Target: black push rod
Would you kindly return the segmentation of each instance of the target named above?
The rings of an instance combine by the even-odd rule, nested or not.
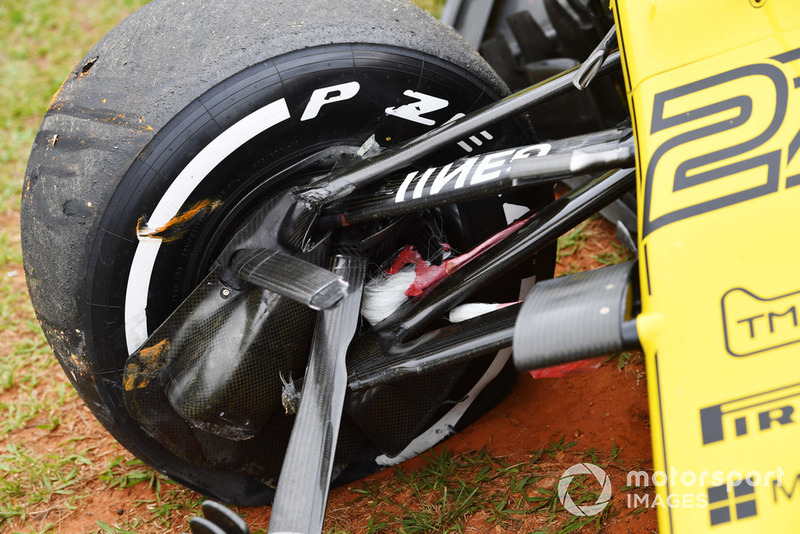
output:
[[[422,157],[441,149],[491,125],[526,111],[537,105],[548,101],[575,88],[573,84],[574,73],[580,66],[576,66],[542,82],[520,91],[450,123],[444,124],[420,136],[349,167],[340,172],[335,172],[305,188],[301,188],[296,191],[297,199],[312,207],[320,207],[345,197],[357,189],[408,165]],[[620,64],[620,52],[614,52],[607,57],[599,69],[598,74],[604,74],[618,68]]]

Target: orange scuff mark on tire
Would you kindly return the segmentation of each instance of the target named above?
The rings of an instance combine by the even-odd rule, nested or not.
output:
[[[150,227],[147,223],[145,217],[140,218],[137,223],[137,235],[141,240],[157,239],[163,242],[170,242],[181,238],[190,228],[193,224],[215,210],[223,203],[216,200],[206,199],[196,203],[186,210],[178,214],[165,224],[155,228]]]

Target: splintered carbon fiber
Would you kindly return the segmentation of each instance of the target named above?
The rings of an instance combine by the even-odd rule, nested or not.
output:
[[[298,205],[295,209],[300,211],[296,217],[296,222],[293,226],[292,230],[285,236],[290,246],[295,249],[299,250],[303,250],[307,240],[308,231],[312,228],[314,223],[317,219],[318,211],[309,207],[304,205]]]
[[[335,256],[333,272],[343,277],[352,287],[352,291],[338,307],[320,312],[317,318],[308,366],[306,371],[300,405],[282,469],[271,516],[269,533],[308,533],[321,531],[333,465],[333,455],[336,445],[347,386],[347,372],[345,360],[348,346],[356,332],[360,319],[361,296],[366,269],[366,261],[356,256]]]
[[[288,298],[317,310],[331,308],[347,294],[347,284],[332,272],[299,258],[275,249],[260,248],[255,250],[242,251],[234,257],[233,270],[238,277],[260,287],[268,289]]]
[[[313,310],[254,285],[238,292],[219,282],[219,268],[213,271],[136,353],[127,359],[123,381],[125,406],[146,432],[177,456],[195,464],[254,476],[269,485],[275,485],[295,416],[284,409],[281,401],[283,389],[282,376],[288,381],[302,378],[311,344],[310,337],[301,333],[312,331],[315,314]],[[337,454],[337,465],[342,467],[365,442],[362,433],[349,420],[343,423]]]
[[[521,370],[530,370],[555,365],[621,350],[626,347],[622,333],[622,327],[628,307],[629,287],[634,262],[621,264],[545,281],[534,286],[523,304],[515,329],[513,345],[513,359],[516,367]]]

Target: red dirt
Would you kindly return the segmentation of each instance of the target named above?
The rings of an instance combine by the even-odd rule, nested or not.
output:
[[[641,364],[622,372],[613,364],[603,366],[594,371],[561,378],[533,379],[529,374],[521,375],[508,397],[498,406],[469,428],[434,448],[439,455],[445,447],[453,453],[477,451],[485,447],[491,455],[521,462],[531,457],[534,452],[566,437],[566,441],[576,441],[574,451],[587,451],[593,447],[599,451],[610,452],[615,443],[621,450],[618,465],[608,471],[614,490],[626,485],[626,475],[629,470],[652,469],[645,380]],[[631,516],[626,513],[626,499],[618,490],[612,503],[623,512],[619,522],[608,523],[606,532],[647,532],[657,530],[654,510]],[[349,489],[361,487],[358,482],[345,488],[338,488],[331,493],[329,508],[338,512],[329,516],[330,527],[336,520],[341,525],[366,526],[365,517],[348,517],[345,505],[354,495]],[[570,466],[582,460],[570,455],[552,473],[555,480]],[[418,457],[404,463],[401,468],[407,472],[426,466],[426,459]],[[366,482],[392,476],[391,470],[369,477]],[[472,532],[494,531],[494,527],[486,525]],[[548,525],[536,525],[532,528],[546,528]]]

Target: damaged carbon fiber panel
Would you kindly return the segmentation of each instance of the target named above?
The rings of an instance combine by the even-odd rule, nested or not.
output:
[[[197,465],[220,468],[257,477],[273,486],[279,473],[295,416],[286,412],[282,403],[283,383],[280,377],[303,377],[312,339],[293,334],[314,326],[315,312],[307,307],[264,289],[249,285],[241,291],[231,288],[219,281],[220,268],[216,268],[181,305],[126,362],[123,383],[124,402],[129,412],[145,431],[176,455]],[[351,421],[345,420],[342,425],[335,461],[336,465],[344,465],[363,444],[364,437]]]
[[[143,388],[162,387],[173,410],[193,426],[227,439],[244,440],[255,436],[275,411],[282,411],[279,403],[266,401],[281,398],[282,385],[279,375],[268,369],[279,369],[286,375],[302,376],[309,343],[282,333],[295,331],[313,323],[313,313],[301,306],[266,290],[253,287],[240,291],[224,286],[214,270],[199,287],[126,363],[124,386],[129,408],[136,406],[136,393]],[[275,367],[265,367],[262,362],[265,355],[275,360]]]

